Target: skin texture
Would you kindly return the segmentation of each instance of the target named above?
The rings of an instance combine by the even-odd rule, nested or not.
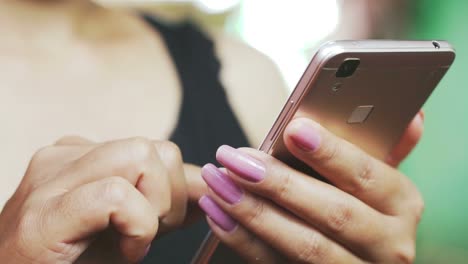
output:
[[[208,191],[200,176],[200,169],[181,160],[177,146],[165,141],[175,126],[181,98],[181,90],[174,67],[160,36],[131,13],[106,9],[84,1],[19,1],[0,3],[0,22],[4,25],[0,45],[0,108],[0,119],[4,127],[0,138],[3,148],[0,158],[7,165],[0,168],[1,205],[10,198],[0,215],[0,257],[3,263],[70,263],[74,262],[97,263],[136,262],[144,255],[151,240],[157,233],[166,232],[197,219],[196,201]],[[320,263],[307,245],[315,241],[326,241],[345,262],[360,261],[367,257],[385,262],[400,254],[403,260],[410,261],[415,222],[412,217],[392,216],[390,224],[399,223],[402,227],[390,244],[399,238],[406,244],[404,249],[387,252],[371,247],[367,249],[354,232],[346,240],[355,251],[344,250],[338,238],[325,235],[311,236],[310,229],[313,214],[289,213],[290,208],[299,204],[270,203],[283,218],[271,211],[276,225],[271,230],[253,228],[247,224],[247,215],[255,215],[257,209],[246,206],[243,218],[238,216],[211,192],[212,198],[240,224],[231,234],[222,233],[213,222],[208,221],[224,242],[243,253],[248,260],[275,263],[291,258],[295,260]],[[286,91],[276,69],[267,58],[238,42],[213,34],[218,56],[223,64],[221,76],[230,103],[252,145],[258,145],[272,123],[286,96]],[[397,165],[415,145],[422,131],[422,122],[413,122],[401,142],[388,158],[392,165]],[[270,172],[258,185],[246,183],[229,172],[229,176],[243,191],[244,195],[239,203],[270,200],[274,195],[258,186],[272,178]],[[370,223],[378,223],[381,212],[373,207],[375,200],[371,196],[364,202],[356,195],[339,189],[334,192],[336,200],[346,194],[349,199],[363,203],[379,213],[365,215]],[[242,150],[269,166],[281,166],[252,150]],[[409,196],[419,197],[416,189],[410,188],[395,191],[392,197]],[[385,166],[385,178],[407,179],[395,170]],[[295,226],[302,236],[290,232],[278,238],[274,230],[290,231],[289,226]],[[322,183],[311,182],[318,191],[326,192],[330,187]],[[56,140],[65,134],[78,134],[95,139],[98,143],[79,137],[70,136]],[[247,239],[251,247],[244,249],[237,247]],[[135,134],[163,140],[154,143]],[[377,229],[368,236],[378,236],[386,230]],[[304,251],[291,252],[291,244]],[[291,169],[282,167],[284,171],[295,173]],[[351,146],[349,152],[360,152]],[[298,211],[311,209],[298,207]],[[322,231],[316,226],[317,234]]]
[[[14,192],[20,181],[31,157],[37,149],[50,144],[64,135],[79,135],[99,142],[138,136],[154,139],[167,140],[175,127],[182,98],[181,88],[175,68],[160,34],[146,24],[134,13],[91,5],[85,1],[32,1],[21,0],[0,2],[0,22],[3,26],[0,42],[0,119],[2,126],[0,133],[0,160],[9,166],[0,166],[0,210]],[[228,101],[246,134],[252,146],[258,146],[273,122],[287,95],[287,90],[276,67],[266,56],[238,41],[220,34],[212,34],[217,56],[222,64],[220,77],[227,94]],[[251,112],[253,106],[259,107]]]
[[[211,164],[202,169],[203,177],[210,187],[209,196],[203,196],[201,200],[212,199],[218,207],[214,210],[203,208],[208,216],[208,221],[215,234],[226,244],[251,263],[412,263],[415,255],[415,239],[416,229],[424,208],[422,197],[411,181],[394,167],[406,156],[422,134],[422,112],[409,125],[405,134],[390,156],[388,164],[373,158],[355,146],[335,136],[310,119],[302,118],[295,119],[287,126],[284,136],[286,146],[298,158],[313,168],[330,182],[325,183],[296,171],[270,156],[251,148],[234,149],[224,145],[217,151],[217,159],[227,169],[219,169],[218,173],[223,173],[222,180],[213,180]],[[309,145],[296,138],[310,137]]]
[[[157,233],[171,230],[196,218],[198,211],[186,210],[188,201],[198,200],[203,193],[210,193],[210,207],[217,210],[218,218],[208,218],[208,222],[220,239],[250,261],[270,263],[295,262],[326,263],[333,262],[360,263],[364,261],[390,263],[410,263],[414,257],[415,229],[422,212],[423,204],[419,193],[407,178],[391,167],[371,158],[363,152],[329,133],[311,120],[299,119],[289,125],[285,134],[286,143],[290,151],[328,178],[336,187],[329,185],[297,172],[265,154],[252,149],[218,151],[218,160],[229,169],[218,172],[225,175],[219,185],[231,184],[231,197],[219,196],[202,184],[198,168],[184,164],[177,146],[167,141],[154,142],[143,138],[137,138],[97,143],[78,137],[65,137],[56,141],[54,145],[42,148],[33,156],[22,182],[0,215],[0,258],[7,259],[12,263],[78,263],[134,263],[143,258]],[[305,151],[290,141],[297,132],[294,127],[305,122],[320,139],[313,151]],[[412,134],[420,132],[422,123],[416,117],[402,139],[420,137]],[[253,170],[246,166],[237,170],[239,154],[254,166]],[[370,184],[362,185],[364,181],[355,179],[364,176]],[[203,210],[207,210],[203,201],[207,196],[200,199]],[[213,183],[203,172],[209,186]],[[215,167],[211,165],[207,168],[212,172]],[[224,190],[211,187],[219,193]]]
[[[188,191],[186,182],[189,176],[198,178],[198,171],[185,170],[180,152],[175,144],[165,141],[153,142],[143,138],[134,138],[100,143],[96,144],[82,138],[68,137],[58,140],[55,145],[42,148],[32,158],[24,178],[14,195],[0,215],[0,258],[7,259],[13,263],[72,263],[76,262],[90,263],[135,263],[144,257],[157,232],[165,232],[178,226],[191,217],[186,215],[187,201],[204,190],[195,190],[196,183],[192,185],[192,190]]]
[[[164,164],[164,157],[178,152],[173,144],[165,142],[169,147],[155,150],[149,147],[147,138],[167,139],[176,125],[182,94],[175,68],[159,33],[142,22],[141,18],[129,12],[104,8],[85,1],[19,1],[0,2],[0,22],[3,26],[0,44],[0,118],[2,125],[0,137],[2,165],[0,171],[0,256],[2,263],[30,263],[33,258],[36,263],[71,263],[75,258],[78,263],[110,263],[133,262],[142,256],[151,237],[197,220],[202,216],[196,202],[206,191],[206,185],[200,177],[200,167],[183,163],[184,173],[180,174],[180,160],[174,165]],[[280,109],[287,92],[277,69],[268,58],[242,43],[221,35],[213,34],[217,55],[223,66],[220,77],[233,110],[252,145],[258,145]],[[75,162],[83,149],[90,149],[95,145],[120,145],[98,162],[90,159],[80,164],[72,174],[58,171]],[[94,169],[110,172],[101,174],[88,183],[69,186],[69,181],[89,176],[89,163],[94,164]],[[140,149],[139,144],[162,159],[134,159],[132,149]],[[152,170],[148,181],[136,181],[138,170],[145,170],[144,164],[158,164],[159,171]],[[168,181],[170,177],[178,180],[176,185],[170,185],[155,194],[154,181]],[[77,230],[71,216],[78,216],[79,225],[87,228]],[[249,109],[255,104],[263,109],[252,114]],[[46,184],[59,179],[60,183],[52,188]],[[63,136],[71,134],[93,139],[97,144],[81,137]],[[166,215],[168,204],[175,214]],[[64,232],[55,232],[59,223]],[[90,207],[106,213],[98,215]],[[144,136],[136,139],[118,140],[136,136]],[[173,171],[172,175],[165,175],[164,171]],[[129,160],[124,166],[119,162],[123,160]],[[149,219],[141,223],[137,219]],[[44,148],[54,142],[58,144]],[[252,71],[259,73],[252,77]]]

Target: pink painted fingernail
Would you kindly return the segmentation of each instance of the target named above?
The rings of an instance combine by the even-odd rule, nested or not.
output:
[[[243,195],[243,191],[222,171],[212,164],[206,164],[202,169],[201,175],[210,188],[220,197],[229,204],[233,204],[238,203],[241,199]]]
[[[288,130],[290,131],[289,134],[293,142],[297,147],[303,151],[308,152],[312,152],[318,149],[321,141],[321,137],[319,131],[312,125],[308,122],[302,120],[302,121],[297,120],[297,121],[292,122]]]
[[[265,175],[265,166],[261,162],[238,150],[226,145],[222,145],[217,151],[216,156],[217,160],[229,170],[233,172],[246,180],[253,182],[258,182],[264,179]]]
[[[201,208],[208,216],[214,222],[222,229],[227,232],[233,231],[238,225],[238,224],[234,219],[224,212],[221,208],[213,199],[206,195],[203,195],[199,200],[199,205]]]

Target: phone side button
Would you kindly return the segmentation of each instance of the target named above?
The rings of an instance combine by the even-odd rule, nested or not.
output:
[[[283,130],[286,122],[288,120],[288,116],[293,105],[294,105],[294,101],[290,100],[292,101],[289,101],[283,112],[281,116],[281,122],[273,134],[270,139],[271,141],[275,141],[279,133],[279,132]]]

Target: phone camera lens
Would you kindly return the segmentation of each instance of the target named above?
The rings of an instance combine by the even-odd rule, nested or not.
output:
[[[348,77],[354,74],[360,63],[360,60],[356,58],[349,58],[343,61],[343,62],[338,69],[336,73],[336,77],[343,78]]]

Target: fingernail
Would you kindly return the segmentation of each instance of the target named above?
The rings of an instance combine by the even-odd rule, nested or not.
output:
[[[239,202],[242,198],[243,192],[227,175],[212,164],[206,164],[202,169],[201,173],[203,178],[210,188],[220,197],[225,201],[230,204],[234,204]]]
[[[208,216],[214,222],[222,229],[227,232],[230,232],[234,230],[237,226],[238,225],[236,221],[222,210],[216,203],[213,199],[206,195],[202,196],[199,200],[199,205],[201,208]]]
[[[296,121],[291,124],[289,135],[292,141],[298,148],[306,152],[312,152],[318,149],[319,145],[320,145],[321,139],[319,132],[317,129],[307,122],[303,121]]]
[[[229,170],[233,172],[246,180],[253,182],[258,182],[264,179],[265,173],[265,166],[261,162],[238,150],[226,145],[222,145],[217,151],[216,156],[217,160]]]

